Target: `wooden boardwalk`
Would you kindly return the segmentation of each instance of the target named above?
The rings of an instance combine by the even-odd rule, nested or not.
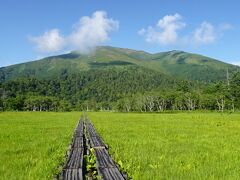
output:
[[[83,164],[84,146],[84,138],[83,140],[84,132],[84,128],[83,119],[81,119],[78,124],[74,134],[71,146],[71,148],[69,151],[67,159],[60,177],[60,179],[67,180],[83,180]]]
[[[83,118],[81,118],[75,130],[74,134],[68,155],[60,177],[60,179],[67,180],[82,180],[86,179],[84,175],[86,173],[84,167],[84,162],[83,158],[86,153],[86,149],[93,148],[96,159],[97,170],[99,175],[101,176],[103,180],[125,180],[125,179],[119,170],[116,164],[110,156],[107,150],[107,146],[106,146],[101,138],[97,133],[93,125],[87,118],[85,123]]]
[[[94,127],[88,119],[86,126],[88,134],[90,140],[90,144],[93,149],[94,147],[94,152],[96,157],[97,165],[97,169],[100,176],[105,180],[124,180],[124,178],[122,174],[120,172],[117,166],[108,153],[107,148],[107,147],[104,143],[100,137],[96,132],[95,128]]]

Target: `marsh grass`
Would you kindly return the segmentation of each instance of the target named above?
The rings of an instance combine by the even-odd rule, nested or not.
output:
[[[89,113],[90,118],[105,141],[110,147],[110,152],[116,161],[120,161],[129,174],[134,179],[224,179],[238,179],[240,176],[240,145],[239,141],[240,137],[240,114],[201,113],[154,114],[138,114],[132,113],[128,114],[118,113]]]
[[[160,114],[152,113],[144,114],[132,113],[90,112],[88,114],[98,131],[105,141],[110,147],[110,152],[116,161],[121,165],[121,169],[126,170],[133,179],[227,179],[239,179],[240,175],[240,114],[235,114],[205,113],[201,112],[191,113],[178,113]],[[81,113],[79,112],[63,113],[41,112],[5,112],[0,114],[0,179],[52,179],[53,175],[60,171],[59,166],[64,160],[64,156]]]
[[[4,113],[0,113],[0,179],[52,179],[54,174],[59,171],[58,166],[64,161],[64,157],[74,129],[81,113],[62,113],[18,112],[6,112]]]

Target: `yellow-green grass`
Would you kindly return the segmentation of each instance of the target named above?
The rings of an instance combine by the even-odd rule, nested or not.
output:
[[[143,114],[105,113],[88,113],[96,128],[110,148],[110,152],[117,161],[122,161],[124,167],[133,179],[200,179],[240,179],[240,114],[201,113],[156,114]]]
[[[240,175],[240,114],[199,113],[157,114],[115,113],[106,112],[104,113],[87,113],[106,143],[110,146],[110,152],[117,161],[122,161],[123,166],[134,179],[224,179],[239,179]],[[64,156],[77,122],[81,114],[80,112],[62,113],[38,112],[5,112],[0,114],[0,179],[52,179],[52,176],[59,171],[59,166],[64,160]]]
[[[73,132],[81,113],[64,113],[22,112],[5,112],[0,114],[0,179],[22,179],[26,180],[31,179],[52,179],[54,174],[58,172],[58,168],[60,163],[64,162],[64,157]]]

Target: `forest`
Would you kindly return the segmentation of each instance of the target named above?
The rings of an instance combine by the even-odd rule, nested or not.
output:
[[[236,72],[228,75],[224,81],[210,82],[179,80],[168,77],[160,73],[149,70],[141,67],[130,66],[119,68],[104,68],[106,69],[84,71],[77,74],[70,74],[65,70],[58,77],[45,79],[30,77],[20,77],[13,80],[1,81],[0,86],[0,110],[3,111],[93,111],[117,111],[128,112],[132,111],[137,112],[156,112],[169,111],[186,110],[190,111],[197,110],[214,110],[222,112],[225,111],[235,111],[240,109],[240,72]]]

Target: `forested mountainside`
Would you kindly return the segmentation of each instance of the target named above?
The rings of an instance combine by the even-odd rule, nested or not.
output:
[[[0,106],[1,110],[50,110],[54,111],[65,110],[110,110],[133,111],[152,111],[175,110],[186,110],[205,109],[222,111],[226,109],[234,110],[240,108],[240,88],[238,67],[200,55],[192,54],[180,51],[174,51],[152,54],[142,51],[137,51],[128,49],[109,47],[99,47],[92,54],[84,55],[74,52],[67,54],[45,58],[41,60],[0,68]]]
[[[236,70],[239,67],[200,55],[188,53],[180,51],[174,51],[151,54],[146,52],[120,48],[100,46],[91,54],[85,55],[74,52],[57,56],[49,57],[40,60],[4,67],[0,69],[0,81],[6,81],[21,77],[48,78],[53,78],[58,76],[63,73],[74,74],[84,71],[92,70],[96,70],[108,67],[114,67],[134,65],[143,67],[147,69],[152,70],[166,74],[175,78],[188,80],[211,81],[225,80],[227,68],[230,73]]]

